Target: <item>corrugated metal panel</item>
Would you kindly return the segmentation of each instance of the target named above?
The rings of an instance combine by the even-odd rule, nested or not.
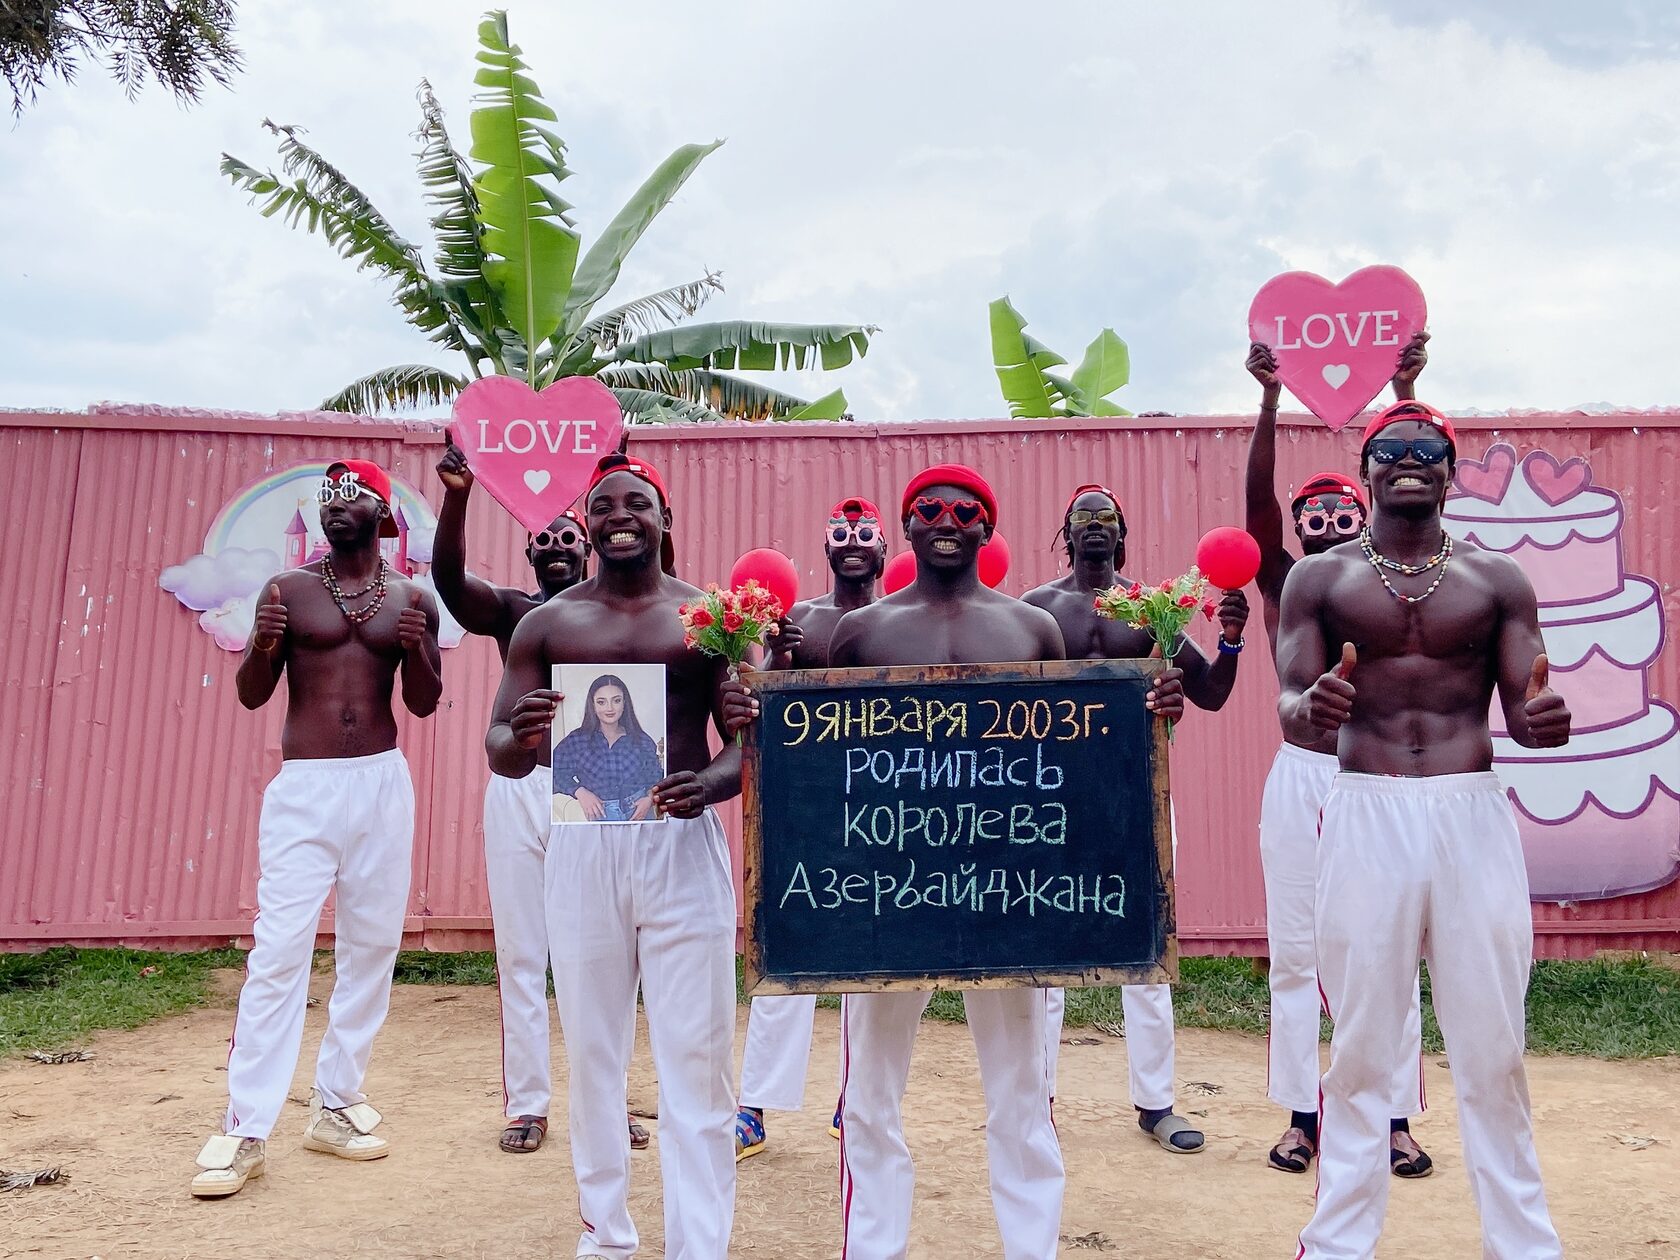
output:
[[[157,581],[159,570],[199,551],[208,521],[234,491],[266,470],[355,447],[436,496],[437,435],[428,428],[320,416],[248,418],[142,409],[115,416],[0,416],[5,449],[20,472],[5,525],[5,555],[19,556],[0,716],[6,756],[0,803],[16,826],[0,846],[0,945],[64,939],[184,943],[239,934],[254,907],[255,825],[261,788],[277,767],[280,705],[249,715],[233,697],[234,656],[219,650]],[[1127,503],[1131,574],[1158,577],[1185,567],[1204,529],[1240,522],[1244,418],[1073,422],[1053,433],[1029,423],[987,421],[881,426],[729,426],[637,431],[634,444],[666,472],[674,497],[680,572],[693,581],[723,580],[736,556],[752,546],[777,546],[796,558],[806,594],[827,587],[820,540],[824,509],[843,494],[864,493],[890,509],[908,476],[931,461],[958,459],[984,469],[996,484],[1015,565],[1004,589],[1016,595],[1058,572],[1052,537],[1069,489],[1084,480],[1110,483]],[[1181,725],[1172,760],[1180,835],[1179,920],[1187,951],[1256,952],[1265,940],[1255,824],[1261,783],[1278,740],[1271,661],[1260,649],[1246,656],[1233,699],[1219,716],[1194,714]],[[401,724],[420,802],[409,927],[435,948],[487,944],[480,803],[487,770],[481,741],[501,667],[492,643],[472,640],[445,655],[446,701],[432,721]],[[1623,494],[1630,516],[1624,535],[1628,569],[1653,576],[1678,572],[1680,538],[1662,496],[1675,479],[1680,417],[1537,416],[1461,423],[1467,453],[1496,430],[1519,447],[1587,454],[1597,482]],[[1673,947],[1680,938],[1680,884],[1649,894],[1568,908],[1537,907],[1541,953],[1580,955],[1597,948]],[[481,493],[469,513],[469,565],[493,581],[526,585],[523,532]],[[1358,440],[1308,422],[1284,428],[1279,449],[1279,489],[1321,466],[1351,466]],[[1680,701],[1680,664],[1667,652],[1651,674],[1656,694]],[[1676,614],[1673,585],[1663,583],[1668,616]],[[738,838],[738,811],[731,805],[725,823]]]

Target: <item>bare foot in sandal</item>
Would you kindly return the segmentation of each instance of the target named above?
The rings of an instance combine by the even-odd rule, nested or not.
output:
[[[632,1150],[646,1150],[650,1143],[650,1136],[648,1130],[640,1124],[634,1115],[630,1114],[627,1118],[630,1146]]]
[[[530,1153],[539,1149],[546,1137],[547,1121],[546,1117],[522,1115],[508,1123],[500,1138],[500,1149],[508,1153]]]

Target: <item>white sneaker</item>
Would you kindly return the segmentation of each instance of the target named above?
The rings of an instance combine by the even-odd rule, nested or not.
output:
[[[365,1102],[341,1109],[326,1108],[319,1090],[312,1090],[310,1099],[311,1117],[304,1136],[304,1146],[308,1149],[328,1153],[345,1159],[360,1161],[383,1158],[389,1154],[389,1142],[371,1132],[383,1119],[377,1111]]]
[[[191,1193],[198,1198],[228,1197],[239,1192],[249,1179],[262,1176],[265,1164],[265,1144],[261,1139],[247,1138],[243,1139],[230,1135],[218,1135],[209,1139],[197,1158],[197,1164],[203,1171],[195,1175],[191,1183]]]

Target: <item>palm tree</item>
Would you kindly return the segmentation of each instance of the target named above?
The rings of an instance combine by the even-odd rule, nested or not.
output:
[[[1132,414],[1106,397],[1129,381],[1129,350],[1112,328],[1106,328],[1089,344],[1079,366],[1068,377],[1049,370],[1068,361],[1026,333],[1026,321],[1005,296],[990,303],[989,310],[994,369],[1013,418],[1128,416]]]
[[[365,375],[324,400],[322,408],[363,413],[451,401],[472,379],[489,373],[521,377],[538,390],[564,376],[593,375],[615,390],[629,423],[841,417],[847,402],[839,389],[813,403],[731,374],[731,369],[839,368],[866,352],[874,327],[733,321],[676,326],[723,287],[715,272],[597,313],[634,244],[702,161],[723,142],[680,147],[653,172],[586,251],[558,185],[569,176],[563,140],[545,124],[556,120],[509,37],[505,12],[492,12],[480,24],[471,147],[466,158],[453,146],[429,82],[421,82],[418,174],[435,208],[433,266],[339,170],[301,140],[299,128],[264,123],[277,138],[283,177],[224,154],[220,171],[253,196],[262,213],[321,234],[344,257],[395,282],[394,303],[433,341],[466,357],[467,375],[428,364],[398,364]]]

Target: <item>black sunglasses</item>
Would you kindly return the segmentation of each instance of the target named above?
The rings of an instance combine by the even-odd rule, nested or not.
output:
[[[1367,453],[1374,462],[1385,465],[1397,463],[1410,453],[1420,464],[1432,465],[1440,462],[1452,452],[1452,445],[1446,438],[1416,438],[1408,439],[1379,437],[1371,440],[1367,447]]]
[[[577,546],[582,540],[583,536],[581,532],[569,526],[563,526],[558,531],[542,530],[531,537],[530,546],[533,551],[543,551],[558,548],[571,548]]]

